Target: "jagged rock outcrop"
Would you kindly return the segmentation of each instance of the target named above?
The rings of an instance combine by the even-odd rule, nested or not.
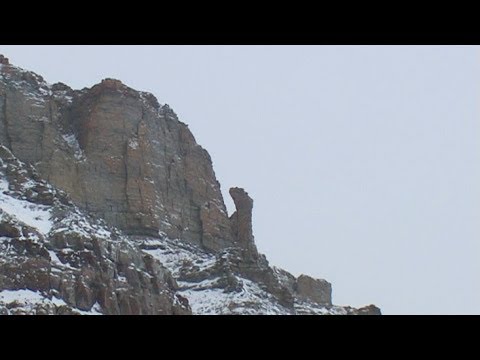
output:
[[[254,240],[252,222],[253,200],[244,189],[238,188],[231,188],[229,192],[235,204],[236,210],[230,218],[232,232],[234,239],[238,245],[240,247],[246,250],[248,255],[254,258],[258,258],[258,252]]]
[[[315,302],[315,303],[325,305],[332,305],[332,288],[330,283],[325,280],[321,279],[315,279],[309,276],[305,275],[301,275],[296,279],[295,288],[296,293],[300,298]]]
[[[39,75],[11,65],[6,57],[0,55],[0,314],[309,314],[377,315],[381,311],[373,305],[359,309],[332,305],[331,283],[303,275],[297,278],[288,272],[271,266],[255,245],[252,224],[253,199],[241,188],[229,189],[237,211],[228,216],[209,153],[197,144],[191,132],[168,105],[160,105],[153,95],[131,89],[116,79],[106,79],[91,88],[76,91],[61,83],[50,85]]]
[[[375,316],[382,315],[381,310],[381,309],[374,305],[370,305],[357,309],[351,309],[351,315],[362,315]]]

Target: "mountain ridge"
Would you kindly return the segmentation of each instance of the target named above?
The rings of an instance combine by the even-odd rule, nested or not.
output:
[[[14,66],[0,54],[0,155],[2,170],[0,241],[4,249],[15,249],[13,258],[4,256],[0,262],[0,307],[7,314],[17,309],[19,313],[55,313],[61,308],[72,313],[133,314],[380,314],[380,310],[373,305],[363,308],[339,307],[332,304],[330,283],[304,275],[297,278],[283,270],[271,267],[263,254],[259,254],[254,241],[252,222],[253,201],[243,188],[229,189],[237,210],[229,217],[209,153],[196,143],[194,136],[168,105],[161,105],[152,94],[135,90],[114,79],[105,79],[90,88],[75,90],[62,83],[49,85],[41,76]],[[43,226],[28,211],[49,216],[50,228],[42,232],[34,225]],[[12,299],[16,290],[21,292],[16,302],[25,305],[9,309],[3,298]],[[18,283],[8,279],[20,274]],[[42,273],[42,282],[32,275]]]

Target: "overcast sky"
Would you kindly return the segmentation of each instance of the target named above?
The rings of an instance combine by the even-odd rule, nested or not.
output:
[[[61,81],[75,88],[89,87],[107,77],[118,78],[131,87],[154,93],[161,103],[168,103],[191,128],[198,142],[209,151],[230,211],[233,207],[227,191],[232,186],[244,187],[254,199],[254,231],[258,247],[272,263],[297,275],[304,273],[329,280],[333,285],[333,299],[336,304],[357,306],[374,303],[386,314],[445,314],[480,313],[480,48],[464,46],[8,46],[0,45],[0,53],[10,58],[12,63],[39,73],[49,82]]]

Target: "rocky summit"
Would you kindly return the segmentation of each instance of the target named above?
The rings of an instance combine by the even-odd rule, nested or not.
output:
[[[12,65],[5,56],[0,55],[0,314],[9,315],[95,315],[274,314],[361,314],[380,314],[380,310],[372,305],[360,309],[332,305],[332,286],[327,281],[303,275],[297,278],[286,271],[270,266],[265,256],[259,253],[255,244],[252,226],[253,200],[243,188],[229,189],[237,210],[229,217],[219,183],[216,178],[210,156],[196,141],[189,129],[168,105],[159,103],[152,94],[134,90],[115,79],[106,79],[91,88],[75,90],[62,83],[49,84],[39,75]]]

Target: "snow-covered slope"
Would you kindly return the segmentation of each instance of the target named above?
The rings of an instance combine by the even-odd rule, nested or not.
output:
[[[108,228],[102,220],[95,219],[81,211],[69,200],[67,195],[40,179],[34,168],[19,161],[4,147],[0,147],[0,314],[136,314],[190,314],[189,306],[181,303],[180,298],[175,296],[176,284],[168,271],[151,257],[144,253],[116,229]]]
[[[281,304],[275,296],[265,290],[265,286],[246,278],[240,274],[226,270],[224,265],[229,263],[231,255],[228,250],[216,255],[210,254],[199,248],[177,240],[137,239],[144,251],[160,261],[171,271],[179,286],[179,293],[188,299],[194,314],[256,314],[273,315],[314,314],[322,315],[333,314],[347,314],[348,310],[342,307],[332,306],[321,306],[312,302],[295,299],[293,307],[287,307]]]
[[[132,309],[132,304],[122,309],[120,293],[125,292],[130,294],[141,289],[145,296],[150,296],[138,274],[149,280],[160,274],[151,270],[153,260],[160,271],[164,295],[170,302],[170,313],[217,314],[255,314],[278,315],[303,314],[343,314],[354,313],[354,309],[320,304],[293,296],[291,302],[283,300],[263,279],[281,284],[294,277],[282,270],[269,268],[268,264],[250,264],[258,273],[273,274],[273,278],[263,276],[256,280],[251,271],[242,271],[240,249],[230,248],[216,254],[180,240],[173,240],[161,235],[157,237],[127,236],[117,229],[109,227],[100,219],[94,219],[80,210],[69,200],[67,195],[39,178],[34,168],[17,160],[8,149],[0,146],[0,314],[76,314],[91,315],[115,313],[150,313],[145,309]],[[108,284],[103,287],[95,283],[101,280]]]
[[[12,197],[5,194],[8,190],[8,182],[4,179],[0,179],[0,207],[4,213],[8,214],[18,220],[36,229],[43,234],[48,234],[52,228],[53,224],[51,220],[51,212],[49,207],[44,205],[34,204],[25,200]]]

